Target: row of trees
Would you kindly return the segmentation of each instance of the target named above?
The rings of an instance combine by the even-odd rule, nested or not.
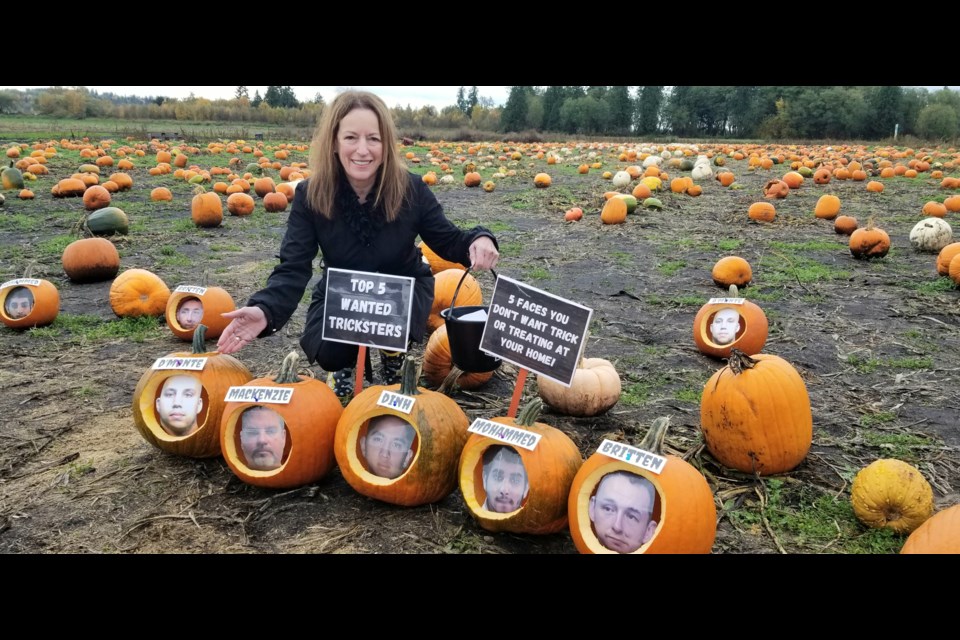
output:
[[[650,136],[667,134],[684,138],[717,137],[749,138],[856,139],[881,139],[893,136],[897,125],[901,134],[913,134],[929,139],[954,139],[960,132],[960,93],[946,88],[931,93],[927,89],[892,86],[641,86],[632,88],[625,86],[513,86],[500,116],[500,131],[539,130],[570,134]]]
[[[547,137],[553,134],[569,135],[700,138],[823,139],[882,139],[892,137],[896,126],[900,134],[912,134],[929,140],[952,140],[960,134],[960,92],[944,89],[931,92],[926,89],[891,86],[512,86],[505,104],[497,107],[475,87],[460,87],[453,104],[438,110],[434,106],[392,108],[394,119],[401,131],[412,132],[436,129],[502,133],[536,132]],[[257,90],[251,99],[247,86],[238,86],[233,99],[213,101],[191,95],[185,99],[158,97],[142,98],[97,93],[82,87],[57,87],[28,91],[0,90],[0,113],[37,114],[63,118],[93,117],[265,123],[312,127],[321,115],[326,103],[318,93],[311,102],[299,103],[291,86],[270,86],[262,97]]]

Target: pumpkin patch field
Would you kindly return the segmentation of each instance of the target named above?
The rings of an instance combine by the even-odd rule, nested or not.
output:
[[[401,492],[392,484],[364,492],[364,471],[341,470],[376,404],[367,397],[340,412],[318,392],[314,408],[285,407],[285,417],[324,413],[323,433],[289,432],[318,451],[292,448],[282,481],[260,471],[241,473],[216,447],[235,455],[239,439],[215,431],[194,447],[150,432],[155,397],[164,381],[149,374],[158,358],[212,354],[223,325],[215,311],[242,307],[273,270],[297,180],[309,178],[308,145],[301,141],[1,140],[0,283],[0,330],[0,553],[425,553],[570,554],[603,548],[563,522],[585,525],[591,487],[581,482],[606,462],[593,456],[605,441],[656,449],[673,471],[658,485],[661,523],[650,552],[898,554],[913,530],[925,522],[923,536],[957,525],[957,517],[930,518],[960,503],[960,152],[953,148],[849,144],[647,143],[640,141],[537,143],[420,142],[400,148],[401,157],[433,190],[449,218],[462,228],[482,224],[498,236],[500,274],[594,310],[572,388],[526,378],[519,404],[540,409],[523,421],[507,417],[520,369],[506,362],[493,373],[464,376],[436,401],[430,430],[420,431],[421,456],[447,456],[435,477],[422,458]],[[542,434],[543,455],[522,451],[531,484],[530,504],[550,505],[549,522],[528,518],[476,518],[478,476],[455,469],[460,448],[475,465],[482,455],[460,414]],[[327,376],[298,351],[311,289],[319,276],[319,257],[313,278],[290,323],[272,337],[260,339],[203,373],[206,410],[237,434],[236,401],[223,406],[205,393],[255,381],[277,390]],[[411,350],[417,361],[427,360],[418,385],[433,394],[449,371],[449,346],[442,320],[430,341]],[[200,338],[178,324],[175,304],[192,290],[209,290]],[[897,505],[897,473],[905,469],[923,505]],[[494,285],[493,274],[480,272],[472,292],[488,304]],[[31,313],[18,317],[16,291],[30,290]],[[436,274],[452,266],[425,248]],[[437,277],[439,300],[459,278]],[[879,459],[881,473],[857,475]],[[374,383],[380,385],[378,355],[373,354]]]

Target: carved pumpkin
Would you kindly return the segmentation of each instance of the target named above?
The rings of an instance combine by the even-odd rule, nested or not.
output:
[[[849,246],[852,256],[858,259],[881,258],[887,255],[890,247],[890,239],[888,234],[884,230],[874,226],[871,221],[867,227],[857,229],[851,233],[849,241]]]
[[[146,269],[129,269],[116,277],[110,287],[109,296],[111,308],[118,317],[160,316],[164,314],[168,300],[171,294],[169,289],[160,277]]]
[[[475,433],[471,435],[464,446],[459,465],[459,485],[467,507],[480,526],[489,531],[534,534],[550,534],[564,529],[568,523],[567,506],[571,485],[583,461],[576,444],[559,429],[537,421],[542,404],[540,398],[533,398],[517,418],[497,417],[490,421],[514,429],[516,434],[527,432],[541,436],[533,451],[519,446],[507,448],[517,454],[525,472],[527,489],[524,499],[522,486],[516,489],[517,496],[509,500],[518,504],[516,510],[501,512],[483,507],[488,500],[483,478],[485,453],[488,448],[506,444],[499,439]]]
[[[900,552],[902,554],[960,554],[960,503],[938,512],[928,519],[910,534]]]
[[[716,535],[716,508],[712,491],[703,474],[683,459],[663,452],[663,443],[670,419],[662,417],[657,419],[637,448],[665,459],[657,473],[605,454],[599,451],[590,456],[577,473],[572,484],[568,500],[569,530],[578,552],[585,554],[617,553],[602,542],[590,517],[590,504],[602,480],[610,473],[625,472],[640,476],[652,484],[656,495],[651,516],[656,525],[653,537],[630,553],[639,554],[673,553],[694,554],[710,554]]]
[[[698,350],[702,353],[719,358],[728,358],[734,347],[748,355],[760,353],[768,336],[769,324],[764,312],[759,306],[752,302],[740,297],[736,285],[730,285],[728,297],[712,300],[699,309],[693,322],[693,337]]]
[[[898,533],[908,533],[914,530],[932,515],[934,509],[932,488],[920,471],[908,463],[895,459],[882,459],[875,461],[858,472],[851,487],[851,502],[855,514],[862,523],[872,528],[888,528]]]
[[[103,238],[93,237],[74,241],[65,248],[62,257],[62,265],[66,274],[71,281],[79,283],[97,282],[114,278],[119,270],[120,255],[117,249],[110,241]]]
[[[220,423],[228,388],[246,384],[253,376],[243,364],[231,356],[205,351],[204,342],[205,327],[201,325],[195,333],[192,352],[177,352],[169,354],[161,360],[168,362],[165,366],[176,366],[177,359],[192,358],[205,358],[205,365],[198,371],[179,369],[148,369],[139,380],[133,395],[133,415],[135,427],[150,444],[169,453],[191,457],[202,458],[220,455]],[[198,429],[184,436],[173,435],[162,426],[157,404],[167,378],[184,375],[198,378],[201,386],[202,407],[198,411],[197,419]]]
[[[368,497],[397,505],[412,506],[434,502],[448,495],[456,485],[457,463],[467,435],[468,418],[454,400],[440,393],[417,387],[418,372],[412,357],[407,357],[403,366],[402,383],[387,386],[373,385],[358,393],[348,404],[338,422],[334,447],[334,453],[344,479],[358,492]],[[411,426],[415,433],[410,449],[412,453],[400,475],[392,478],[372,472],[365,460],[363,441],[367,438],[370,420],[390,415]],[[410,413],[376,404],[384,392],[391,392],[413,402]]]
[[[266,388],[280,392],[289,391],[289,402],[283,403],[266,402],[255,399],[225,402],[221,419],[220,444],[223,457],[234,474],[248,484],[277,489],[298,487],[319,480],[327,475],[334,465],[334,441],[338,422],[343,412],[343,407],[331,388],[324,382],[314,378],[297,374],[297,352],[291,352],[284,360],[276,378],[264,377],[251,380],[242,386]],[[274,414],[259,425],[260,429],[244,427],[244,412],[255,406],[272,410]],[[263,430],[279,426],[275,416],[281,418],[284,435],[279,438],[264,434]]]
[[[451,373],[454,368],[446,325],[442,323],[430,336],[424,351],[422,373],[431,386],[440,386]],[[467,373],[462,371],[454,381],[462,389],[475,389],[483,386],[492,378],[494,372]]]
[[[567,387],[556,381],[541,375],[537,375],[538,394],[552,409],[563,415],[586,417],[602,415],[617,403],[621,394],[621,383],[619,375],[612,363],[602,358],[581,358],[574,373],[571,385]]]
[[[764,187],[764,197],[768,199],[781,199],[786,198],[789,193],[790,188],[788,184],[782,180],[774,179],[767,182]]]
[[[60,297],[56,286],[47,280],[26,277],[5,282],[0,286],[0,318],[5,326],[16,329],[23,329],[47,325],[53,322],[59,313]],[[26,302],[29,310],[24,314]],[[10,307],[17,306],[16,312]]]
[[[731,285],[735,285],[739,287],[745,287],[752,279],[752,270],[748,262],[740,256],[727,256],[717,261],[712,270],[712,278],[715,284],[720,287],[727,288]]]
[[[191,219],[197,226],[207,228],[217,227],[221,225],[223,220],[223,205],[218,194],[214,192],[206,192],[202,186],[198,185],[194,190],[195,194],[191,201]]]
[[[764,476],[791,470],[806,457],[812,442],[812,414],[807,389],[798,372],[786,360],[774,355],[760,354],[750,357],[733,348],[728,364],[713,375],[705,385],[701,400],[701,426],[709,452],[724,465],[746,473]]]
[[[449,308],[452,302],[457,303],[453,306],[475,306],[482,305],[482,290],[476,279],[470,274],[458,269],[448,269],[435,274],[434,293],[434,298],[430,314],[427,320],[427,332],[432,332],[445,322],[439,313],[444,309]],[[462,278],[463,282],[457,293],[457,287]],[[457,297],[454,302],[454,293]]]
[[[178,321],[177,316],[181,304],[191,299],[198,300],[202,306],[202,316],[198,323],[207,326],[206,339],[215,339],[219,337],[230,321],[221,315],[235,310],[236,306],[234,301],[227,291],[219,287],[210,287],[203,283],[191,288],[179,287],[170,295],[165,308],[165,316],[166,322],[172,333],[182,340],[192,342],[196,327],[185,327]]]

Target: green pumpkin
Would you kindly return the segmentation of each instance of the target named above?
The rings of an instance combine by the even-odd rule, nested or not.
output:
[[[680,164],[680,171],[691,171],[694,167],[694,162],[689,159],[684,159]]]
[[[100,167],[94,164],[83,164],[78,168],[78,173],[90,173],[100,175]]]
[[[128,232],[129,223],[128,218],[124,211],[117,207],[106,207],[95,211],[88,216],[86,220],[86,225],[95,236],[108,236],[116,233],[126,235]]]
[[[619,194],[614,197],[624,200],[627,206],[627,213],[632,214],[638,206],[638,201],[633,195],[629,194]]]
[[[249,163],[246,167],[245,171],[250,173],[254,175],[262,175],[262,167],[257,163]]]
[[[0,172],[0,181],[3,189],[24,189],[24,182],[21,172],[13,166],[13,161],[11,161],[9,167]]]

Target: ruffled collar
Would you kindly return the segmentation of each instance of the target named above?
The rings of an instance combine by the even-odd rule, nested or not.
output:
[[[341,173],[338,184],[336,199],[336,216],[342,216],[349,227],[365,246],[371,244],[382,228],[385,222],[385,216],[381,207],[374,207],[372,197],[368,197],[366,203],[360,203],[359,198],[345,176]],[[373,191],[374,193],[378,185],[374,185]]]

